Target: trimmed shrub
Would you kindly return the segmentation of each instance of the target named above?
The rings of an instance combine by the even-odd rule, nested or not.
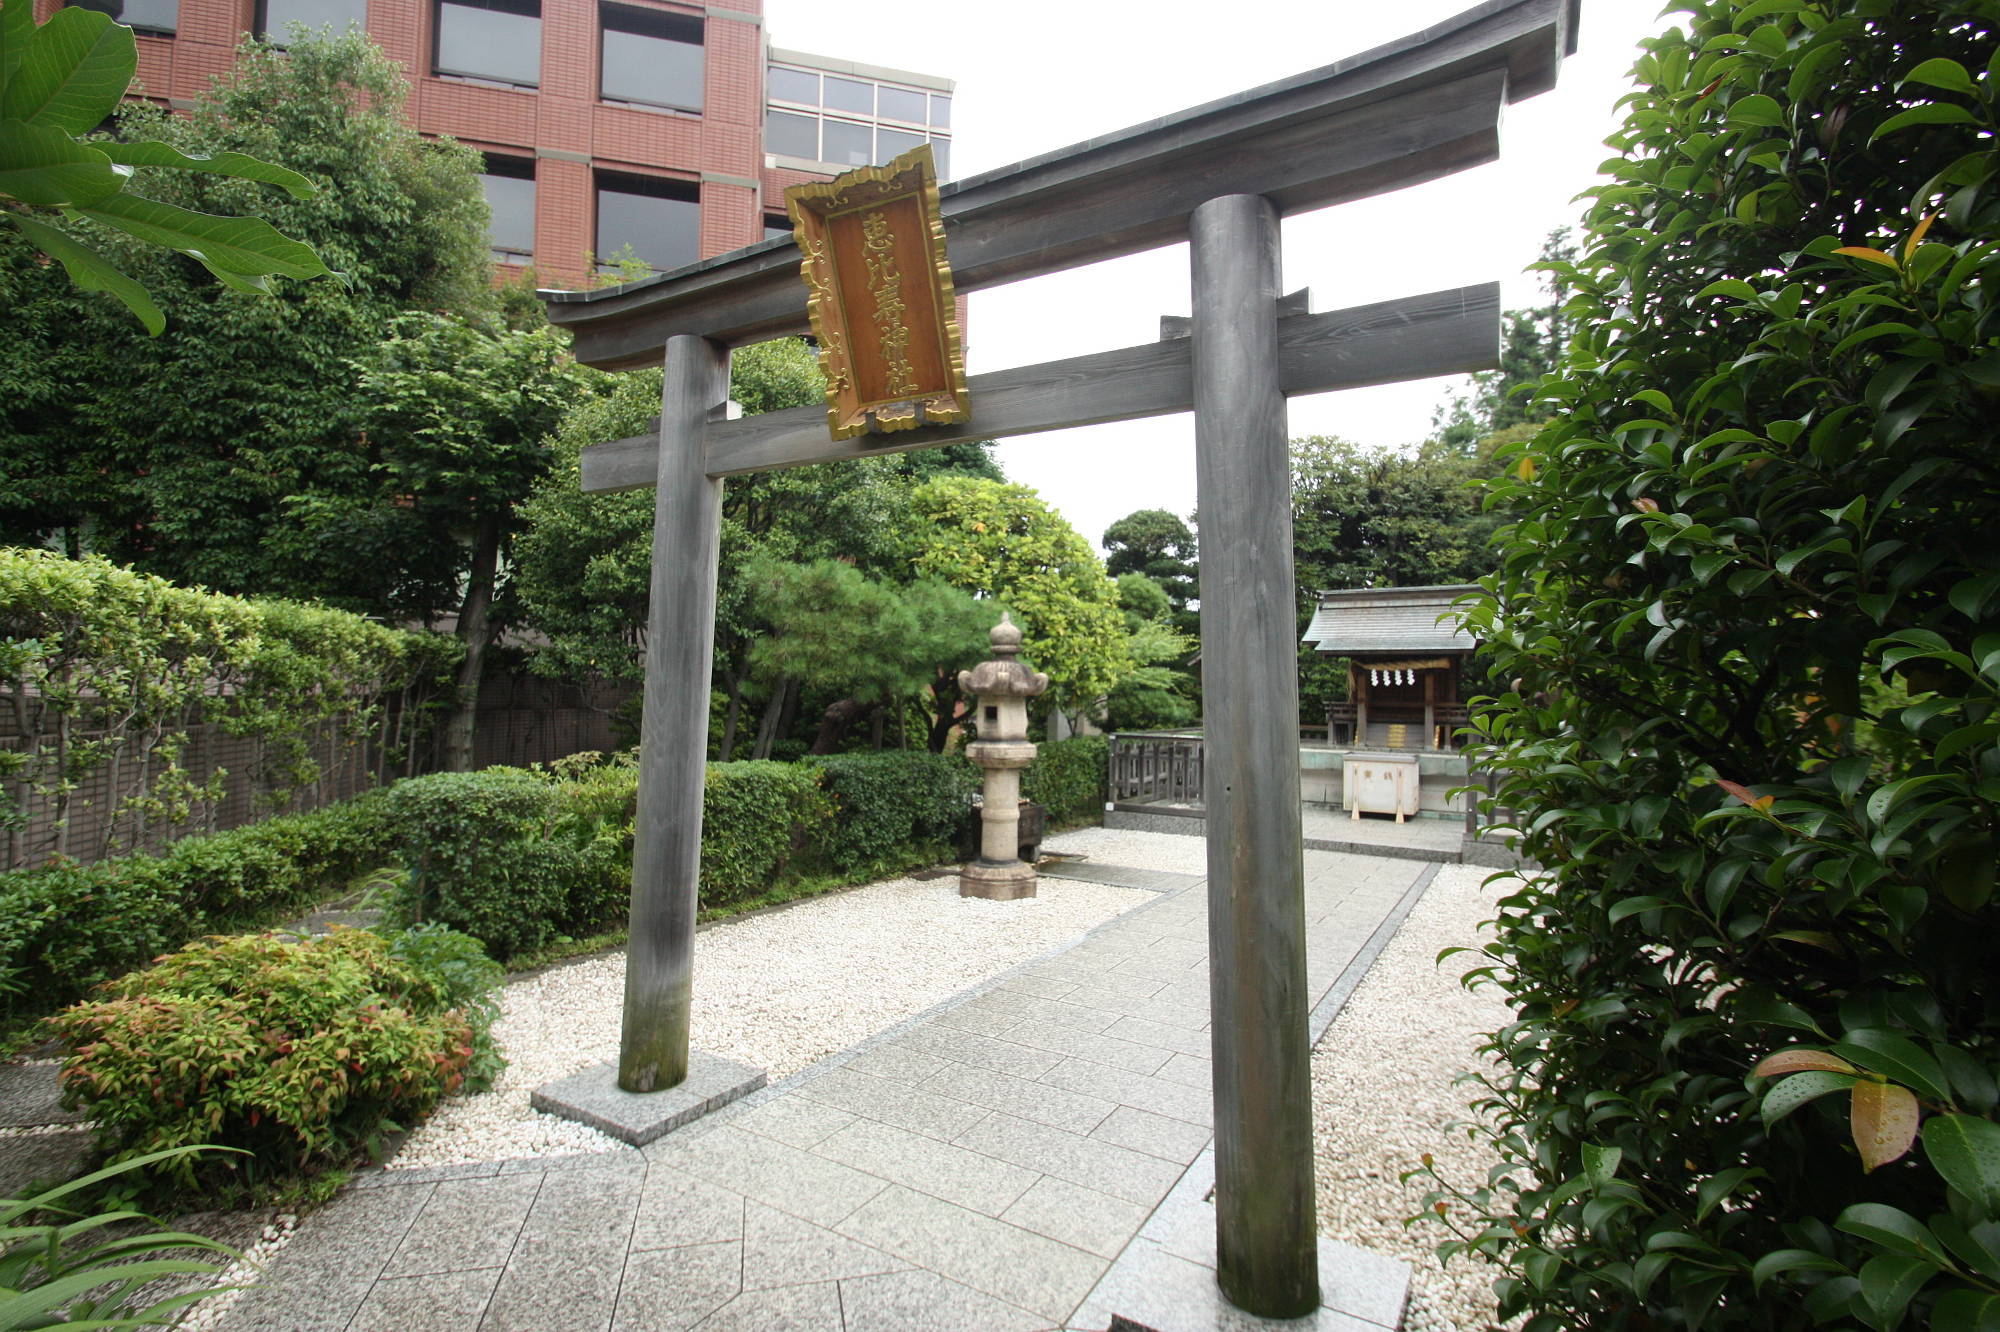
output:
[[[819,786],[819,770],[809,765],[789,765],[766,760],[708,764],[705,779],[700,897],[703,907],[726,906],[755,896],[773,887],[784,875],[798,851],[815,837],[831,812],[829,799]]]
[[[1480,976],[1504,989],[1516,1019],[1489,1038],[1484,1117],[1501,1162],[1491,1178],[1438,1196],[1453,1242],[1503,1264],[1498,1314],[1535,1332],[1592,1329],[1990,1328],[2000,1324],[2000,915],[1994,864],[2000,840],[2000,475],[1994,391],[2000,387],[1999,3],[1994,0],[1695,0],[1685,23],[1646,43],[1609,183],[1598,190],[1567,313],[1581,331],[1537,398],[1554,420],[1508,451],[1490,500],[1511,515],[1490,600],[1470,617],[1506,687],[1475,719],[1535,869],[1505,898]]]
[[[1101,736],[1080,736],[1040,745],[1035,759],[1022,775],[1022,796],[1044,805],[1051,827],[1058,825],[1093,824],[1102,821],[1102,813],[1108,797],[1108,738]]]
[[[583,868],[574,822],[566,817],[557,786],[539,775],[519,769],[491,768],[479,772],[435,774],[407,780],[388,790],[386,803],[398,850],[408,873],[396,916],[407,922],[438,921],[483,941],[493,956],[504,959],[541,947],[563,932],[572,919],[571,896]]]
[[[339,931],[293,943],[265,935],[204,939],[112,984],[99,996],[53,1018],[54,1031],[74,1050],[62,1072],[65,1104],[83,1107],[96,1125],[99,1142],[116,1160],[194,1143],[237,1147],[249,1153],[175,1158],[159,1167],[176,1184],[231,1191],[234,1184],[267,1185],[350,1161],[391,1127],[416,1122],[476,1066],[497,1067],[488,1036],[466,1007],[475,1006],[495,973],[478,969],[476,946],[433,931],[395,943],[368,931]]]
[[[0,873],[0,1001],[9,1017],[46,1012],[77,999],[94,985],[138,966],[204,932],[266,923],[303,909],[385,857],[389,842],[381,793],[375,792],[310,813],[276,817],[248,827],[175,842],[160,856],[139,855],[85,865],[62,861],[42,869]]]
[[[845,874],[865,868],[893,864],[899,869],[955,840],[970,818],[971,799],[979,791],[980,775],[963,757],[918,751],[889,751],[826,756],[813,761],[831,803],[831,814],[817,839],[820,852],[830,869]]]

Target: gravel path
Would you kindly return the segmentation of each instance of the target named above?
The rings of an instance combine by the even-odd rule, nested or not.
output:
[[[1006,903],[959,897],[955,876],[924,882],[903,878],[810,900],[782,910],[725,922],[701,931],[695,950],[693,1045],[763,1067],[773,1083],[1154,897],[1142,890],[1044,878],[1034,899]],[[624,1145],[594,1130],[533,1111],[528,1102],[534,1087],[617,1057],[625,961],[623,951],[552,969],[506,987],[494,1033],[510,1064],[489,1093],[446,1100],[388,1165],[409,1168],[544,1155],[625,1150]],[[1084,848],[1098,860],[1113,860],[1092,844]]]
[[[1313,1063],[1319,1216],[1322,1232],[1411,1262],[1415,1273],[1407,1330],[1455,1329],[1471,1332],[1493,1326],[1492,1267],[1459,1259],[1442,1269],[1432,1250],[1447,1235],[1442,1226],[1420,1222],[1406,1230],[1402,1220],[1423,1211],[1424,1180],[1398,1181],[1428,1150],[1448,1177],[1461,1182],[1481,1182],[1494,1159],[1483,1144],[1446,1131],[1447,1124],[1465,1119],[1472,1089],[1454,1082],[1458,1074],[1474,1066],[1478,1035],[1508,1023],[1511,1013],[1493,989],[1468,992],[1457,982],[1477,961],[1463,954],[1435,963],[1442,948],[1483,944],[1480,922],[1491,918],[1506,884],[1483,885],[1489,869],[1446,865],[1379,958],[1317,1048]]]

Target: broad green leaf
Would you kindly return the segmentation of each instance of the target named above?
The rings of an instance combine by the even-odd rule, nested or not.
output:
[[[1646,911],[1666,908],[1673,904],[1657,896],[1643,895],[1619,900],[1607,912],[1608,923],[1616,924],[1632,916]]]
[[[1775,1124],[1801,1106],[1819,1097],[1850,1088],[1858,1081],[1857,1076],[1827,1071],[1813,1071],[1793,1075],[1776,1084],[1766,1093],[1761,1106],[1762,1119],[1767,1126]]]
[[[0,118],[14,119],[79,134],[91,131],[117,108],[136,71],[136,46],[132,30],[93,10],[67,7],[57,10],[24,45],[21,58],[0,96]]]
[[[1852,1089],[1850,1117],[1851,1137],[1862,1159],[1864,1170],[1869,1172],[1899,1159],[1907,1153],[1918,1129],[1919,1109],[1916,1098],[1908,1089],[1894,1084],[1869,1080],[1857,1082]]]
[[[27,44],[32,38],[36,30],[33,14],[33,0],[0,0],[0,98],[4,98],[4,88],[11,80]]]
[[[280,186],[295,198],[310,198],[316,193],[316,187],[310,179],[297,172],[241,153],[225,152],[208,156],[184,154],[164,143],[143,142],[139,143],[109,143],[95,145],[113,162],[135,167],[142,166],[162,167],[195,171],[207,174],[236,177]]]
[[[1870,137],[1870,141],[1914,126],[1974,123],[1974,117],[1963,107],[1949,103],[1930,103],[1905,110],[1888,118],[1878,125]]]
[[[1899,87],[1915,82],[1962,94],[1976,94],[1977,89],[1964,67],[1951,59],[1940,57],[1925,61],[1905,75]]]
[[[107,292],[121,301],[138,317],[150,335],[158,335],[165,327],[165,317],[142,286],[116,269],[94,251],[79,243],[57,228],[17,214],[6,215],[39,250],[60,262],[71,280],[82,290]]]
[[[1831,253],[1848,256],[1895,269],[1899,268],[1897,261],[1892,256],[1881,250],[1869,247],[1853,246],[1845,246],[1834,249]]]
[[[94,203],[120,191],[129,175],[114,168],[106,155],[61,130],[14,120],[0,120],[0,194],[35,206],[52,207]]]
[[[1843,1039],[1832,1046],[1833,1051],[1871,1071],[1908,1085],[1932,1100],[1941,1102],[1950,1100],[1948,1084],[1943,1070],[1932,1055],[1908,1039],[1893,1032],[1875,1028],[1860,1028],[1844,1034]]]
[[[1912,1256],[1942,1257],[1942,1247],[1930,1231],[1914,1218],[1894,1207],[1876,1203],[1858,1203],[1845,1208],[1834,1224],[1836,1229],[1877,1244],[1892,1251]]]
[[[1755,126],[1779,127],[1785,123],[1783,110],[1772,97],[1760,93],[1738,99],[1730,105],[1728,113],[1730,121]]]
[[[1947,1292],[1940,1296],[1932,1311],[1931,1332],[2000,1332],[2000,1296],[1961,1289]]]
[[[1607,1184],[1615,1177],[1623,1156],[1622,1149],[1588,1144],[1582,1147],[1582,1156],[1586,1171],[1594,1185],[1600,1188]]]
[[[1986,1217],[2000,1216],[2000,1126],[1984,1118],[1953,1114],[1934,1116],[1924,1125],[1922,1139],[1926,1158],[1951,1187],[1981,1208]]]
[[[1933,1263],[1919,1258],[1880,1254],[1865,1263],[1858,1274],[1864,1299],[1875,1316],[1877,1328],[1892,1329],[1899,1325],[1912,1298],[1938,1270]]]
[[[199,260],[219,277],[225,272],[247,276],[274,273],[297,278],[328,275],[330,271],[309,246],[285,237],[263,219],[220,216],[200,213],[122,193],[96,206],[74,211],[146,241],[179,251]]]
[[[1755,1263],[1752,1270],[1753,1281],[1760,1288],[1774,1276],[1784,1272],[1798,1271],[1843,1272],[1847,1270],[1843,1265],[1823,1255],[1800,1249],[1785,1249],[1766,1254]]]
[[[1966,1226],[1948,1213],[1935,1216],[1931,1219],[1931,1228],[1935,1236],[1963,1266],[1993,1281],[2000,1281],[2000,1222],[1986,1221]]]

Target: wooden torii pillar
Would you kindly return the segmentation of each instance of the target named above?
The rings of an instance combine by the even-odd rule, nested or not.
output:
[[[973,291],[1184,240],[1192,242],[1192,335],[972,378],[970,422],[832,442],[821,406],[724,421],[729,347],[808,330],[797,246],[780,238],[635,284],[588,292],[543,292],[551,320],[574,331],[576,358],[601,369],[667,364],[661,415],[655,432],[584,451],[585,491],[657,487],[632,913],[619,1086],[634,1093],[674,1087],[686,1074],[722,479],[728,475],[1183,411],[1196,411],[1198,502],[1203,516],[1204,692],[1219,1286],[1232,1304],[1261,1317],[1298,1317],[1319,1307],[1299,800],[1290,491],[1284,397],[1490,368],[1498,364],[1499,294],[1493,283],[1316,315],[1278,299],[1279,217],[1405,187],[1497,159],[1503,105],[1549,89],[1573,40],[1580,0],[1490,0],[1452,19],[1359,57],[940,189],[955,287]]]

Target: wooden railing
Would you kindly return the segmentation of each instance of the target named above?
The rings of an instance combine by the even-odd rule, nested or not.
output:
[[[1193,806],[1202,805],[1203,743],[1200,734],[1176,732],[1124,732],[1110,736],[1109,792],[1113,802],[1154,803]]]

